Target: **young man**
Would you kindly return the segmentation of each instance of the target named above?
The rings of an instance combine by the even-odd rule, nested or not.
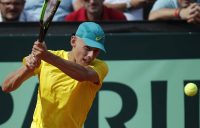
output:
[[[105,62],[96,58],[101,50],[105,52],[104,44],[105,38],[104,32],[101,27],[97,24],[93,22],[86,22],[81,24],[77,30],[75,35],[72,36],[70,42],[72,47],[71,51],[67,52],[63,50],[57,51],[51,51],[47,50],[45,43],[41,43],[36,41],[32,49],[32,53],[24,59],[24,65],[18,70],[8,76],[2,86],[2,90],[6,92],[10,92],[18,88],[25,80],[34,75],[38,75],[38,77],[40,84],[38,94],[37,102],[31,126],[31,128],[82,128],[84,122],[91,107],[96,94],[101,87],[104,79],[108,72],[108,68]]]
[[[178,20],[185,20],[189,23],[200,23],[200,0],[195,0],[195,3],[194,0],[157,0],[154,4],[152,9],[149,15],[149,20],[169,20],[173,19]]]
[[[0,0],[0,22],[16,22],[20,21],[20,16],[22,13],[22,9],[23,11],[25,1],[23,0]]]
[[[75,3],[81,2],[80,5],[84,6],[66,16],[65,19],[67,21],[126,21],[126,18],[122,11],[118,11],[110,8],[108,8],[103,4],[104,0],[80,0]],[[75,5],[74,7],[76,8]]]

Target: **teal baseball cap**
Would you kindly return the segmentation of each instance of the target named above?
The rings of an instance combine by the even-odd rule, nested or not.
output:
[[[98,23],[90,22],[84,22],[80,24],[75,34],[77,36],[81,38],[87,46],[100,49],[101,50],[105,52],[106,52],[104,45],[105,41],[105,34],[103,30],[100,25],[96,24]]]

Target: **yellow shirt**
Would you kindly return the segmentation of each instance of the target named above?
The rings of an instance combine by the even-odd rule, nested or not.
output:
[[[39,85],[38,93],[37,102],[31,126],[31,128],[82,128],[83,125],[91,106],[97,92],[101,87],[103,79],[108,74],[108,68],[106,64],[102,61],[96,58],[89,66],[94,69],[97,73],[99,77],[100,81],[100,85],[96,85],[93,83],[88,81],[80,82],[72,78],[65,74],[57,68],[43,61],[40,66],[35,72],[39,77],[40,87]],[[68,60],[68,52],[62,50],[58,51],[50,51],[60,57]]]

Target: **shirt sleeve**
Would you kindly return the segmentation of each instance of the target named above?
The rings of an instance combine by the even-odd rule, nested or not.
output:
[[[107,64],[103,61],[99,60],[95,60],[97,61],[93,61],[95,62],[91,65],[89,66],[96,71],[98,75],[100,83],[99,81],[99,84],[102,85],[104,79],[108,72],[108,68]]]
[[[174,1],[172,0],[156,0],[156,1],[153,6],[151,10],[151,11],[155,11],[163,8],[175,8]]]

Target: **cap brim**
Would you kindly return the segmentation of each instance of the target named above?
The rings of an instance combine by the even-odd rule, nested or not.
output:
[[[80,38],[83,39],[84,43],[88,46],[95,48],[97,48],[105,52],[106,54],[106,51],[103,45],[97,42],[87,38]]]

